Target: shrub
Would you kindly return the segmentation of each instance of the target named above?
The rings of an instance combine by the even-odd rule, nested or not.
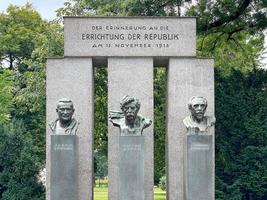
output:
[[[166,176],[162,176],[160,179],[159,186],[163,191],[166,191]]]

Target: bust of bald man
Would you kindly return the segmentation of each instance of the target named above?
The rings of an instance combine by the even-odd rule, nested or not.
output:
[[[79,123],[77,121],[73,116],[75,110],[73,104],[73,103],[70,99],[64,98],[63,98],[58,101],[58,102],[56,110],[58,117],[55,121],[50,122],[49,125],[53,133],[53,134],[62,135],[76,135]]]

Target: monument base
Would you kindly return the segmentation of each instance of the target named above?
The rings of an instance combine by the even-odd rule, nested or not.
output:
[[[76,135],[51,135],[51,191],[50,196],[51,194],[50,200],[77,200],[77,189],[78,191],[77,182],[77,177],[78,173],[77,172],[78,168],[76,162],[77,164],[76,151]]]
[[[213,164],[212,135],[187,135],[187,146],[186,151],[187,159],[185,168],[187,173],[185,177],[186,177],[186,200],[213,200]]]
[[[119,200],[144,200],[144,136],[120,136],[119,139]]]

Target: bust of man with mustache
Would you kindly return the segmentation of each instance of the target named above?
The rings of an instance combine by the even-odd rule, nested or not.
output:
[[[151,125],[152,121],[149,119],[145,118],[140,115],[138,115],[138,112],[140,108],[140,104],[139,100],[133,97],[129,97],[128,95],[124,96],[122,100],[120,105],[122,112],[118,111],[110,111],[109,115],[109,119],[113,125],[120,128],[120,132],[122,136],[138,136],[142,135],[143,129],[144,129]]]
[[[189,100],[188,107],[191,113],[191,115],[186,117],[183,121],[184,124],[189,132],[189,133],[204,134],[206,133],[208,128],[214,125],[216,120],[215,117],[207,116],[204,115],[206,111],[207,105],[208,105],[207,102],[206,98],[200,96],[196,96],[194,97],[193,97]]]

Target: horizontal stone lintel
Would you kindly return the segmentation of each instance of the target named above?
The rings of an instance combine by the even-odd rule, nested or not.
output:
[[[104,64],[104,66],[107,66],[108,60],[108,58],[125,58],[129,57],[130,58],[129,56],[108,56],[110,57],[104,56],[65,56],[63,57],[49,57],[46,59],[58,59],[71,58],[75,59],[76,58],[92,58],[93,60],[93,66],[96,67],[100,66],[101,68]],[[154,67],[167,67],[169,62],[169,59],[209,59],[213,60],[215,58],[209,57],[205,57],[187,56],[163,56],[159,57],[153,57],[152,56],[153,60]],[[133,58],[147,58],[147,56],[133,56],[135,57],[130,57]]]
[[[64,42],[65,56],[146,56],[196,56],[196,18],[192,17],[186,17],[184,18],[176,17],[114,17],[110,18],[100,17],[64,17]]]

